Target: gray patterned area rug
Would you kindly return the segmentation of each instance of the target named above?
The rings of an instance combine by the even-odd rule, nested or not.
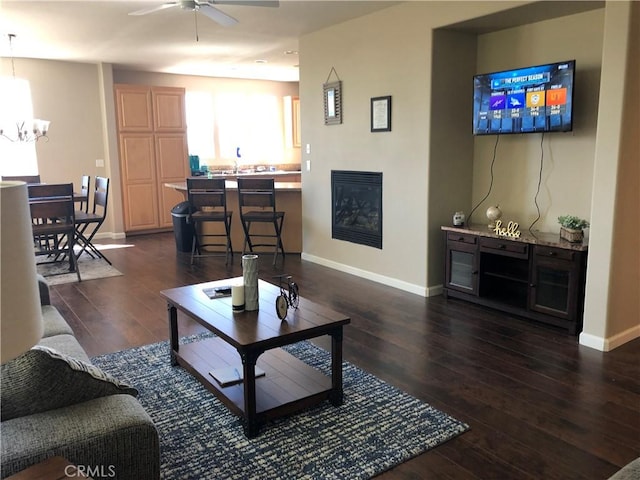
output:
[[[336,408],[327,401],[319,406],[267,424],[257,438],[247,439],[244,435],[241,421],[185,370],[170,365],[168,342],[163,342],[97,357],[91,360],[104,370],[139,389],[138,399],[154,421],[159,431],[161,446],[161,475],[163,479],[239,479],[368,479],[469,430],[467,425],[403,392],[347,362],[343,363],[344,404]],[[308,342],[301,342],[285,348],[292,354],[326,374],[330,374],[330,353]]]
[[[97,279],[123,275],[120,271],[101,258],[92,258],[83,253],[78,262],[78,266],[82,281],[94,280]],[[46,277],[47,281],[50,285],[57,285],[77,282],[78,280],[76,273],[69,273],[69,264],[67,260],[54,263],[41,263],[46,261],[46,256],[37,257],[37,271]]]

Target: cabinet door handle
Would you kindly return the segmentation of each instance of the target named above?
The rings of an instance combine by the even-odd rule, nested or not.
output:
[[[460,237],[459,236],[458,241],[463,241],[466,239],[464,237]]]
[[[506,245],[504,244],[499,244],[498,247],[500,249],[505,249],[506,247]]]
[[[549,251],[548,254],[550,256],[556,256],[557,254],[557,253],[553,251]]]

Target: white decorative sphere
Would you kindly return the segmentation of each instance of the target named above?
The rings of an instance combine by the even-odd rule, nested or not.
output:
[[[486,214],[487,217],[492,223],[501,218],[502,214],[502,212],[499,207],[500,206],[492,206],[487,209]]]

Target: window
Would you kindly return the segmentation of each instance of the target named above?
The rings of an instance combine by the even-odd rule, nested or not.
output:
[[[199,155],[202,163],[211,164],[213,159],[219,159],[219,164],[230,165],[237,161],[237,150],[240,149],[241,159],[238,163],[251,165],[280,162],[284,155],[284,137],[281,104],[277,96],[265,94],[221,93],[214,96],[207,92],[186,92],[186,109],[189,151],[190,155]]]
[[[214,137],[215,138],[213,110],[213,98],[210,92],[186,92],[185,99],[185,104],[187,127],[187,138],[189,155],[199,155],[201,161],[205,163],[212,163],[211,161],[216,158]]]
[[[11,77],[0,77],[0,117],[0,124],[5,134],[13,138],[17,132],[16,119],[33,119],[33,111],[30,87],[28,81]],[[13,142],[0,136],[0,175],[14,176],[27,175],[38,175],[38,169],[35,143]]]

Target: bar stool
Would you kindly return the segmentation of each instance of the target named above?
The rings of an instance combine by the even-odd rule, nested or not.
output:
[[[274,254],[273,265],[275,266],[279,249],[284,260],[285,253],[281,237],[282,228],[285,212],[276,210],[274,178],[237,178],[240,217],[245,236],[243,252],[247,251],[247,244],[250,252],[254,253],[254,247],[274,247]],[[265,231],[251,232],[251,225],[255,223],[268,223],[273,225],[273,233],[265,233]],[[252,238],[274,238],[273,243],[254,243]],[[256,210],[257,206],[263,210]]]
[[[233,251],[231,239],[231,223],[233,211],[227,211],[225,178],[210,179],[206,178],[187,178],[187,187],[189,207],[189,214],[188,221],[192,224],[194,232],[191,256],[192,265],[195,258],[219,255],[221,252],[209,253],[203,253],[203,247],[225,247],[225,264],[228,264],[229,260],[233,260]],[[213,233],[205,228],[206,223],[224,223],[224,233]],[[224,243],[215,243],[212,239],[218,237],[225,237]]]

